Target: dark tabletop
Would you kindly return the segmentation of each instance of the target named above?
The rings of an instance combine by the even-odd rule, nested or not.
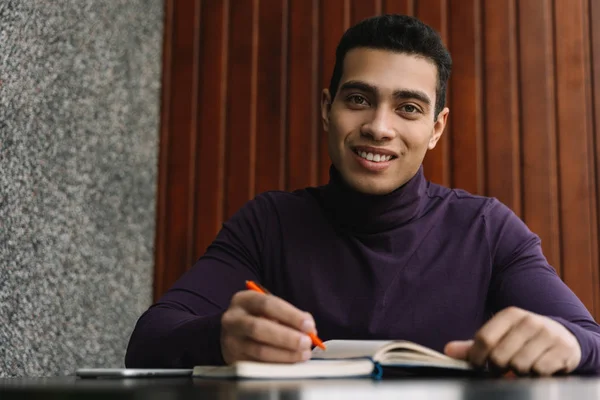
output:
[[[552,400],[561,398],[570,399],[600,399],[600,378],[583,377],[491,379],[487,380],[451,379],[401,379],[377,381],[365,380],[313,380],[291,381],[214,381],[186,378],[120,379],[80,379],[73,377],[52,378],[0,378],[0,399],[102,399],[200,399],[207,398],[224,400],[235,399],[272,400],[287,399],[317,400],[354,399],[460,399],[515,399]]]

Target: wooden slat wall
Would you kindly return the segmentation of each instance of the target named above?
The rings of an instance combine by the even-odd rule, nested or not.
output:
[[[593,133],[592,141],[594,142],[593,154],[595,159],[595,163],[593,167],[593,171],[595,175],[596,204],[600,204],[600,2],[592,0],[590,0],[589,20],[589,24],[591,31],[590,35],[591,41],[591,60],[592,66],[591,70],[592,84],[592,96],[594,107],[592,118],[593,122],[591,129]],[[596,262],[592,269],[591,280],[595,290],[595,298],[596,321],[600,320],[600,269],[598,265],[597,257]],[[595,207],[596,213],[598,215],[598,207]],[[597,249],[596,243],[591,244]]]
[[[545,255],[550,263],[560,272],[562,268],[561,255],[561,240],[559,214],[558,179],[556,137],[556,113],[554,51],[554,30],[552,2],[548,0],[520,0],[516,11],[522,20],[526,15],[527,23],[519,24],[518,45],[520,50],[518,54],[519,76],[521,153],[522,195],[522,216],[532,230],[540,236]]]
[[[199,42],[198,50],[200,54],[196,86],[198,93],[197,102],[194,106],[196,118],[196,130],[187,132],[178,132],[177,135],[190,135],[196,137],[197,146],[195,150],[196,159],[195,168],[190,174],[189,185],[194,186],[194,207],[188,216],[193,222],[193,240],[181,244],[191,249],[192,255],[190,263],[201,255],[203,249],[214,239],[215,233],[221,226],[224,213],[225,173],[226,100],[229,85],[225,78],[228,68],[228,53],[227,49],[229,24],[228,1],[202,2]],[[181,186],[185,184],[186,175],[179,176]],[[154,286],[162,292],[166,288],[159,286],[159,279]],[[166,260],[162,260],[166,268],[173,268]],[[181,90],[190,90],[190,86],[177,88]],[[177,154],[172,152],[171,157],[177,158]],[[161,144],[161,152],[166,150]],[[162,246],[157,242],[157,249]]]
[[[449,106],[451,110],[449,121],[452,132],[451,168],[452,172],[450,185],[475,193],[483,193],[485,169],[483,157],[484,152],[483,131],[482,125],[484,114],[482,99],[483,80],[482,61],[482,30],[481,1],[476,0],[449,1],[448,17],[449,21],[449,36],[448,45],[453,58],[453,71],[450,82],[453,88],[451,93]]]
[[[513,1],[485,1],[483,11],[483,44],[484,50],[483,65],[485,73],[483,107],[485,142],[484,150],[486,163],[485,174],[486,192],[495,196],[514,211],[517,215],[521,215],[521,188],[519,106],[519,97],[517,59],[517,35],[516,6]]]
[[[177,1],[166,0],[161,137],[156,245],[155,296],[159,296],[202,254],[226,219],[256,194],[271,189],[290,190],[328,182],[329,161],[326,137],[321,127],[319,105],[321,89],[328,86],[335,59],[335,47],[344,30],[361,19],[387,11],[415,15],[439,31],[452,52],[454,67],[446,98],[451,111],[446,132],[436,148],[425,157],[425,173],[431,181],[498,198],[510,207],[540,236],[547,259],[599,320],[600,316],[600,271],[598,259],[598,200],[600,196],[600,52],[600,3],[593,0],[204,0]]]
[[[450,118],[444,133],[433,150],[427,153],[424,163],[424,170],[427,171],[427,176],[430,180],[446,186],[451,186],[452,167],[450,160],[450,145],[453,115]],[[413,1],[407,5],[405,14],[410,15],[414,15],[438,31],[441,35],[445,43],[449,43],[448,20],[448,0],[421,0],[417,2]],[[451,93],[452,83],[450,82],[447,88],[447,92],[446,96],[448,101],[453,98]]]
[[[580,297],[586,305],[592,306],[600,285],[587,277],[591,278],[598,269],[597,212],[594,165],[594,146],[592,128],[591,80],[589,58],[589,2],[585,0],[555,0],[556,75],[557,127],[559,175],[560,221],[562,239],[562,250],[563,278]]]

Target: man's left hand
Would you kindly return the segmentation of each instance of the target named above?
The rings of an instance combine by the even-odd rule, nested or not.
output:
[[[561,324],[547,317],[540,315],[515,307],[509,307],[498,313],[485,324],[475,335],[474,340],[449,342],[445,347],[444,352],[451,357],[466,360],[477,366],[483,366],[487,360],[501,369],[510,369],[519,374],[531,374],[547,376],[557,373],[568,373],[573,371],[579,364],[581,357],[581,348],[575,336]]]

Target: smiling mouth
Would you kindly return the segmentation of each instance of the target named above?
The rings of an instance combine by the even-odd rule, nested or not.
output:
[[[396,156],[383,154],[374,152],[369,152],[356,149],[352,149],[354,150],[352,151],[360,157],[366,160],[377,163],[382,162],[386,162],[394,159],[397,158]]]

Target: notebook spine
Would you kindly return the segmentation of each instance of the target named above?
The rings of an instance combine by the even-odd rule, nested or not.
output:
[[[374,367],[371,377],[374,380],[381,380],[383,376],[383,369],[379,362],[375,361],[371,359],[373,361]]]

